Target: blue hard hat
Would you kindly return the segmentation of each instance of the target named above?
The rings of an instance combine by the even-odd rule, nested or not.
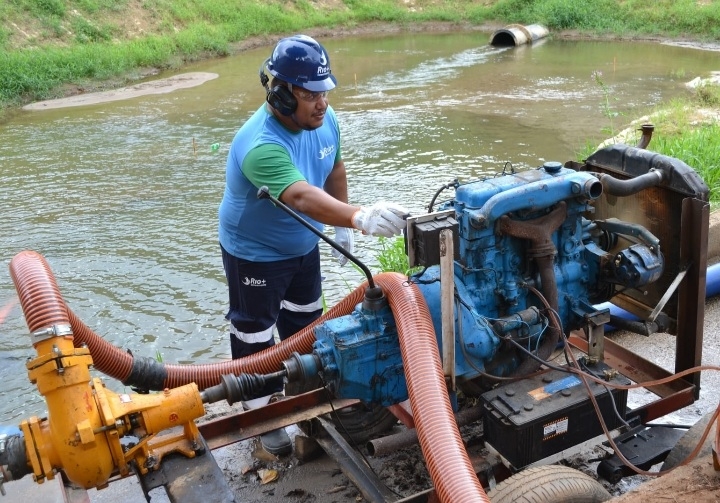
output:
[[[311,37],[304,35],[296,35],[279,40],[267,64],[267,68],[271,75],[289,83],[303,88],[313,92],[325,91],[333,89],[337,83],[336,79],[331,73],[329,57],[324,47]]]

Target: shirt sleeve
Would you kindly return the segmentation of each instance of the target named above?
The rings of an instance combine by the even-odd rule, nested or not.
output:
[[[273,197],[279,198],[283,191],[293,183],[306,180],[291,161],[289,154],[285,148],[276,144],[263,144],[249,151],[243,161],[242,170],[245,176],[258,188],[266,186]]]

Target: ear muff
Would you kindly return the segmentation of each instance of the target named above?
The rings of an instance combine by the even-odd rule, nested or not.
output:
[[[297,100],[290,90],[286,87],[282,86],[276,86],[267,92],[266,99],[269,104],[283,115],[286,116],[291,116],[296,110],[298,105]]]
[[[288,88],[283,86],[276,86],[270,89],[268,85],[269,79],[265,72],[265,67],[270,60],[268,57],[261,66],[259,72],[260,81],[266,91],[266,101],[274,108],[280,112],[283,116],[290,116],[296,111],[298,104],[296,98]]]

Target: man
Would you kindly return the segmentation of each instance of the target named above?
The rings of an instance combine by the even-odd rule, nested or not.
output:
[[[226,317],[230,322],[231,355],[233,359],[245,357],[274,345],[274,331],[284,340],[310,324],[322,314],[320,257],[317,236],[269,200],[257,198],[258,187],[267,186],[270,194],[302,215],[320,231],[327,225],[335,226],[335,241],[352,254],[354,228],[371,235],[391,237],[402,232],[408,212],[399,205],[381,201],[369,207],[356,207],[348,204],[346,171],[341,154],[339,129],[335,113],[328,103],[328,92],[336,86],[326,49],[312,38],[302,34],[279,40],[271,55],[260,67],[260,80],[266,91],[266,101],[238,131],[232,143],[227,162],[225,191],[219,210],[219,238],[229,291],[229,310]],[[261,435],[262,448],[273,454],[282,455],[291,453],[292,445],[284,428]],[[267,404],[274,393],[282,392],[282,382],[268,386],[259,398],[244,403],[247,408],[256,408]],[[336,250],[332,254],[343,264],[348,260]],[[269,85],[265,69],[274,77]]]

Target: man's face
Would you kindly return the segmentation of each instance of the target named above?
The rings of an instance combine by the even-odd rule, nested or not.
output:
[[[297,86],[293,86],[293,93],[297,100],[298,106],[294,115],[294,121],[301,129],[312,130],[320,127],[323,123],[326,110],[328,106],[328,95],[329,91],[317,92],[312,92]]]

